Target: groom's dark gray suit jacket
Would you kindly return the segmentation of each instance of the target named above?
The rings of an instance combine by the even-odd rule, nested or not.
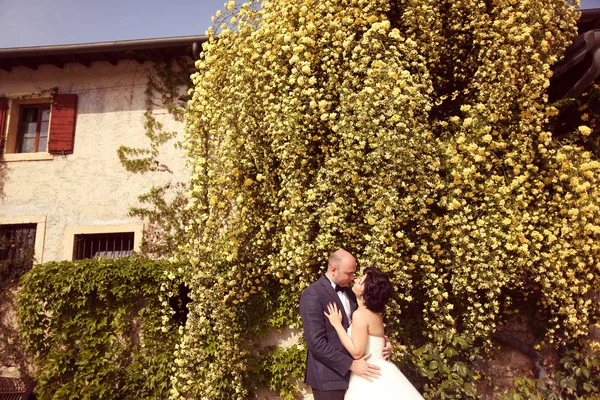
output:
[[[342,324],[346,330],[349,326],[349,322],[339,297],[326,275],[322,277],[303,291],[300,302],[300,311],[304,332],[308,347],[308,352],[306,362],[305,382],[314,389],[321,390],[347,390],[350,374],[349,368],[354,360],[344,348],[334,328],[329,322],[323,312],[327,310],[327,303],[336,302],[338,309],[342,310]],[[346,293],[350,299],[352,313],[357,307],[356,296],[348,289]]]

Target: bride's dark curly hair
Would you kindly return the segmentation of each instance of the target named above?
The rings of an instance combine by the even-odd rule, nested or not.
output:
[[[387,275],[383,272],[375,268],[366,268],[364,272],[366,276],[364,282],[363,299],[367,308],[371,311],[381,313],[389,299],[393,296],[394,292],[393,287]]]

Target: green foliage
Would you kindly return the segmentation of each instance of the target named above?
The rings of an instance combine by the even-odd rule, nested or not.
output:
[[[579,400],[599,399],[600,395],[600,358],[598,353],[593,351],[583,352],[572,350],[567,352],[561,360],[555,378],[547,382],[526,377],[517,377],[514,381],[512,390],[503,396],[501,400],[556,400],[560,399]]]
[[[305,346],[301,345],[295,345],[288,348],[281,348],[272,346],[267,348],[260,352],[251,367],[253,374],[250,378],[250,382],[259,387],[265,387],[272,391],[276,391],[286,400],[291,400],[298,391],[297,383],[303,379],[304,374],[306,350]]]
[[[513,383],[514,387],[509,393],[502,396],[501,400],[556,400],[561,398],[559,396],[551,391],[544,382],[526,377],[516,377]]]
[[[562,393],[567,394],[566,398],[573,399],[581,399],[596,398],[600,397],[600,354],[596,353],[587,354],[574,350],[565,353],[567,354],[560,361],[561,365],[561,369],[558,373],[556,379],[558,385]]]
[[[38,399],[57,399],[72,398],[85,399],[166,398],[169,390],[169,378],[173,364],[172,356],[177,336],[177,326],[163,310],[167,300],[161,298],[161,286],[178,266],[164,262],[154,262],[138,258],[106,259],[101,258],[69,262],[54,262],[36,266],[21,279],[22,288],[18,296],[19,305],[18,314],[21,335],[25,349],[34,359]]]
[[[415,371],[422,377],[426,378],[422,383],[424,387],[423,396],[427,399],[476,399],[475,386],[476,373],[471,366],[471,362],[480,358],[479,351],[469,339],[455,333],[451,329],[444,332],[439,332],[434,335],[433,340],[418,348],[408,355],[407,365],[410,370]]]
[[[176,254],[179,246],[184,239],[186,223],[188,219],[186,207],[188,203],[185,196],[186,184],[180,183],[171,183],[161,186],[153,186],[148,192],[138,196],[138,200],[144,205],[130,208],[129,215],[139,217],[146,222],[141,249],[142,255],[154,258],[160,258]]]

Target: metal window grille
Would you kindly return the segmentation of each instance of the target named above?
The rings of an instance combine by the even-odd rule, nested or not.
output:
[[[0,261],[17,262],[29,258],[33,265],[33,252],[35,244],[35,240],[37,224],[16,224],[12,225],[0,225]]]
[[[75,235],[74,244],[73,259],[77,260],[104,257],[114,259],[133,255],[134,232],[126,232],[124,233],[94,234],[81,234]]]
[[[25,384],[22,380],[18,379],[8,378],[4,377],[0,377],[0,400],[21,400],[26,390]]]

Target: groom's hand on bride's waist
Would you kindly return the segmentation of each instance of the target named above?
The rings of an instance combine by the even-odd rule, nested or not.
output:
[[[381,374],[380,369],[378,366],[368,363],[367,360],[370,356],[370,354],[367,354],[359,359],[354,360],[350,368],[352,372],[370,381],[378,378]]]
[[[387,336],[384,336],[385,340],[385,345],[382,351],[382,355],[385,360],[388,361],[390,360],[392,353],[392,346]]]

